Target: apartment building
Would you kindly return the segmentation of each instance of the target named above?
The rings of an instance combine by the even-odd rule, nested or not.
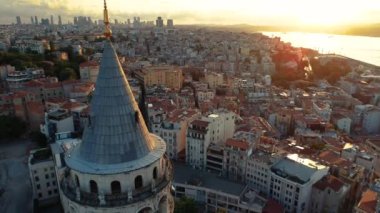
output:
[[[55,170],[55,165],[53,159],[52,154],[49,148],[43,148],[45,149],[32,150],[30,153],[28,162],[30,177],[32,185],[33,194],[33,198],[38,201],[38,205],[47,205],[59,201],[59,197],[57,180]]]

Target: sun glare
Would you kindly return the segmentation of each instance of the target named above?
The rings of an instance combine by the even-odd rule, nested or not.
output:
[[[335,25],[348,24],[354,22],[357,18],[359,11],[355,6],[355,4],[344,4],[340,1],[329,1],[321,0],[312,3],[304,4],[293,5],[295,10],[296,16],[300,24],[304,24],[320,26],[330,26]]]

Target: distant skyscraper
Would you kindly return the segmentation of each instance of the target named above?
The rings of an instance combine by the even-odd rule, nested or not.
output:
[[[49,20],[47,17],[46,19],[42,18],[41,21],[41,25],[49,25]]]
[[[127,24],[129,28],[131,24],[131,20],[129,19],[127,19]]]
[[[78,23],[78,17],[74,17],[74,25],[77,25]]]
[[[37,16],[33,17],[35,18],[35,24],[38,25],[38,20]]]
[[[60,14],[58,17],[58,25],[61,26],[62,24],[62,20]]]
[[[168,19],[167,22],[167,27],[169,28],[173,28],[174,26],[174,24],[173,19]]]
[[[54,25],[54,19],[53,15],[51,15],[50,20],[50,24],[53,25]]]
[[[134,17],[133,26],[135,28],[139,28],[140,26],[140,17]]]
[[[18,16],[16,18],[16,23],[17,25],[21,25],[22,23],[21,22],[21,18],[22,17]]]
[[[32,15],[31,18],[31,24],[34,25],[34,19]]]
[[[158,17],[156,21],[156,27],[161,28],[163,28],[164,24],[163,23],[163,19],[160,17]]]
[[[118,19],[115,19],[115,25],[118,25]]]
[[[91,26],[93,23],[91,17],[87,17],[88,22]]]

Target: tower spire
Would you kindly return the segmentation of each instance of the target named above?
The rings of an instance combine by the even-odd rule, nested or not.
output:
[[[112,34],[112,29],[111,31],[110,25],[108,13],[107,7],[106,0],[104,0],[104,20],[105,28],[104,35],[107,39],[111,38]]]

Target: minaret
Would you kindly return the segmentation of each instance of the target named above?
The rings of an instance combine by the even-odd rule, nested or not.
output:
[[[65,212],[121,212],[142,213],[149,212],[172,213],[174,209],[174,202],[171,193],[172,168],[171,163],[165,153],[167,144],[160,137],[149,132],[135,99],[111,41],[112,32],[110,26],[106,2],[104,2],[104,18],[105,28],[104,35],[107,39],[104,43],[104,49],[96,85],[91,104],[88,123],[84,130],[82,142],[65,154],[64,160],[67,167],[62,173],[57,175],[59,181],[61,202]]]

